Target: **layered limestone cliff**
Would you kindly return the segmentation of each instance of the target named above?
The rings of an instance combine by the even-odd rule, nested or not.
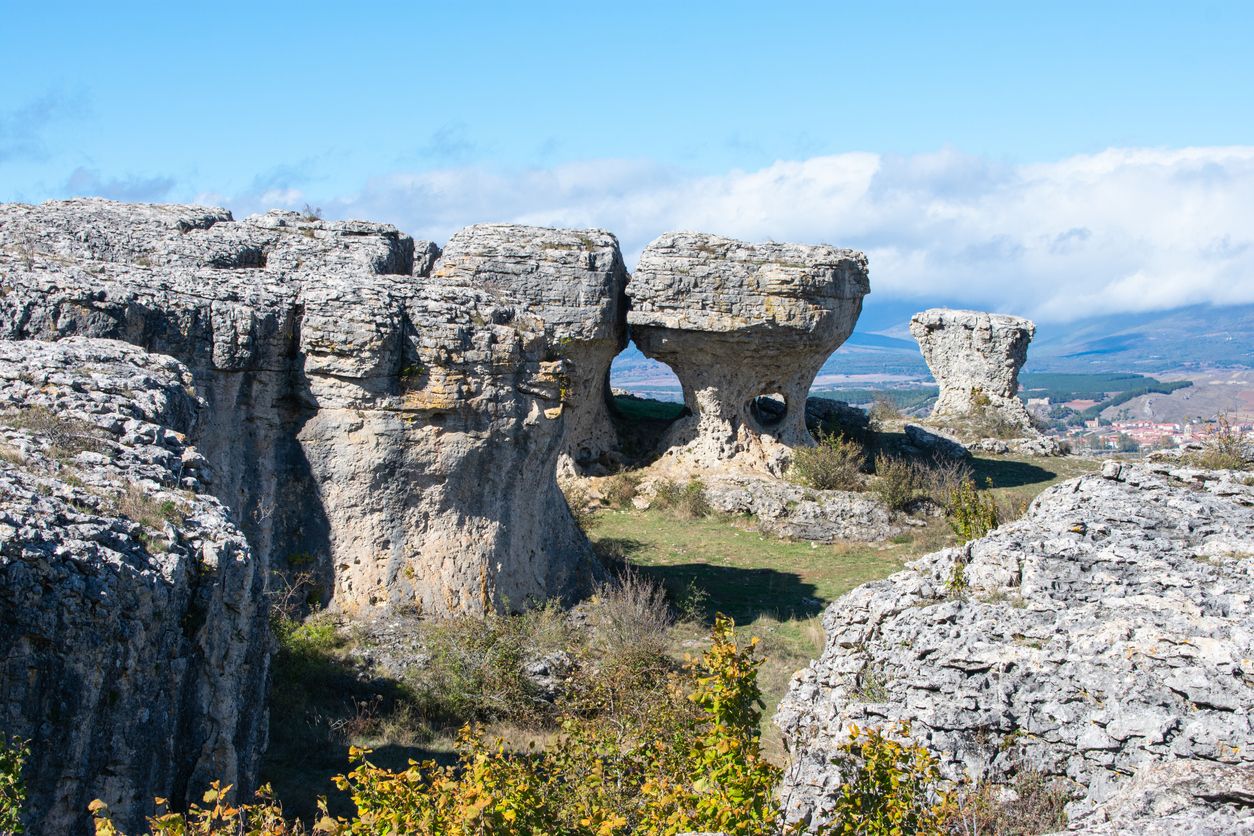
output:
[[[939,387],[939,395],[931,418],[942,421],[979,419],[1004,423],[1007,429],[1029,435],[1036,435],[1025,407],[1017,397],[1019,372],[1026,360],[1028,347],[1035,332],[1035,325],[1029,320],[1007,315],[948,309],[930,309],[914,315],[910,328]]]
[[[127,829],[138,829],[156,794],[180,804],[199,795],[214,777],[250,792],[266,736],[266,684],[270,643],[262,567],[224,506],[204,492],[213,470],[187,441],[206,414],[187,369],[172,359],[114,341],[74,338],[59,342],[0,342],[0,703],[0,730],[31,742],[31,756],[22,775],[30,794],[23,813],[30,833],[78,834],[89,831],[87,804],[104,799]]]
[[[93,336],[123,340],[186,362],[208,407],[195,441],[217,473],[211,489],[233,512],[264,564],[313,572],[336,606],[347,611],[401,606],[425,612],[475,612],[580,593],[595,573],[591,552],[556,487],[556,463],[567,442],[567,413],[594,409],[602,355],[621,341],[622,265],[615,240],[606,234],[478,227],[458,235],[437,265],[438,249],[381,224],[324,221],[277,211],[236,223],[226,211],[185,206],[134,206],[96,199],[0,207],[0,337],[15,340]]]
[[[1247,773],[1254,767],[1254,634],[1251,630],[1254,590],[1254,489],[1244,474],[1108,464],[1101,473],[1052,487],[1036,499],[1025,517],[969,544],[923,557],[901,573],[856,589],[833,604],[823,616],[827,639],[823,655],[795,677],[776,717],[792,757],[782,791],[789,820],[817,826],[826,820],[842,778],[836,757],[852,723],[862,726],[909,721],[912,735],[937,755],[946,778],[1004,782],[1017,772],[1032,771],[1068,782],[1080,795],[1068,812],[1097,832],[1142,832],[1101,828],[1151,808],[1126,802],[1101,806],[1132,786],[1127,780],[1158,763],[1188,762],[1196,775],[1223,764]],[[1209,802],[1179,793],[1163,814],[1226,818],[1222,805],[1240,805],[1240,797],[1217,795]]]
[[[690,414],[673,424],[663,444],[669,462],[694,469],[730,467],[779,475],[787,464],[789,448],[814,444],[805,427],[807,394],[822,363],[851,333],[869,289],[866,256],[853,250],[791,244],[751,244],[699,233],[667,233],[646,247],[626,291],[632,302],[628,317],[632,337],[645,355],[666,363],[679,377]],[[775,401],[772,408],[763,408],[762,396]]]

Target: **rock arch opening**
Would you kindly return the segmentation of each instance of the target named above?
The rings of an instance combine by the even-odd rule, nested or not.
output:
[[[683,385],[673,369],[664,362],[646,357],[632,341],[614,358],[609,371],[609,384],[606,388],[607,403],[617,436],[623,465],[638,466],[651,462],[661,454],[667,430],[678,420],[692,414],[686,400]]]

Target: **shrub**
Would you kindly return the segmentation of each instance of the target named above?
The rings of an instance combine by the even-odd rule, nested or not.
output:
[[[15,737],[5,741],[0,739],[0,833],[17,835],[25,832],[21,820],[22,808],[26,800],[26,789],[22,774],[25,763],[30,753],[29,744],[25,741]]]
[[[816,447],[799,448],[793,451],[793,458],[788,471],[789,478],[796,483],[819,490],[862,490],[863,484],[861,472],[866,462],[866,453],[862,446],[856,442],[835,434],[820,434]]]
[[[630,507],[636,495],[641,478],[636,472],[622,472],[606,479],[604,490],[604,495],[608,503],[613,507],[623,509]]]
[[[668,642],[668,631],[674,620],[663,587],[657,582],[634,571],[628,571],[619,576],[615,582],[602,586],[598,592],[598,605],[594,611],[595,639],[604,656],[614,659],[656,658],[664,655]]]
[[[951,506],[955,495],[964,483],[973,478],[969,464],[960,460],[937,460],[931,462],[923,469],[920,489],[934,502],[947,509]]]
[[[351,770],[333,781],[350,795],[357,811],[351,819],[331,818],[324,802],[311,832],[325,834],[435,834],[542,833],[570,836],[609,836],[706,830],[746,836],[773,831],[780,812],[773,791],[780,772],[761,756],[759,730],[762,702],[756,679],[760,663],[755,640],[743,647],[737,644],[731,619],[719,616],[712,630],[712,647],[680,677],[670,677],[662,691],[626,723],[604,723],[571,712],[562,719],[563,734],[550,748],[530,754],[511,754],[500,742],[489,744],[469,726],[458,735],[458,764],[415,763],[396,773],[370,763],[368,749],[350,749]],[[255,804],[228,805],[229,788],[216,784],[185,814],[161,812],[147,823],[154,834],[252,833],[291,836],[304,832],[300,825],[285,823],[281,808],[266,791]],[[106,806],[97,801],[90,805],[98,834],[117,835]]]
[[[658,482],[655,489],[654,506],[666,510],[670,510],[682,519],[695,519],[708,516],[712,510],[707,499],[704,482],[694,477],[682,486],[672,480],[664,479]]]
[[[895,510],[903,510],[916,496],[924,481],[924,469],[918,465],[905,459],[892,457],[879,453],[875,459],[875,476],[870,485],[872,491],[889,508]]]
[[[562,487],[562,491],[575,521],[580,530],[586,533],[595,513],[594,506],[594,501],[589,493],[581,484],[569,483]]]
[[[1254,466],[1254,447],[1243,439],[1239,433],[1233,429],[1227,417],[1220,415],[1218,421],[1218,430],[1205,441],[1202,450],[1185,457],[1185,463],[1195,467],[1206,469],[1249,470]]]
[[[41,405],[28,405],[0,417],[0,423],[13,428],[24,430],[37,437],[48,440],[50,456],[59,459],[71,458],[81,452],[102,452],[107,449],[103,430],[85,421],[58,414]]]
[[[982,836],[986,834],[1004,834],[1008,836],[1031,836],[1035,834],[1060,832],[1066,829],[1067,821],[1065,807],[1075,796],[1064,780],[1051,780],[1037,772],[1028,771],[1017,774],[1012,784],[1013,796],[1007,799],[1001,786],[985,783],[974,786],[966,786],[951,794],[949,809],[946,816],[947,831],[960,836]]]
[[[882,393],[875,397],[869,415],[872,425],[878,431],[883,432],[895,422],[900,421],[902,417],[900,410],[896,404]]]
[[[942,834],[948,808],[937,764],[934,758],[924,747],[900,742],[878,728],[862,729],[853,725],[850,740],[841,746],[838,759],[845,782],[838,795],[830,828],[831,832],[864,834],[870,836],[897,834]],[[899,737],[908,738],[909,726],[903,723],[894,730]]]
[[[539,685],[526,673],[526,666],[532,661],[571,645],[571,635],[563,611],[554,603],[516,615],[457,616],[429,623],[421,638],[421,646],[429,658],[425,666],[409,678],[407,683],[427,717],[452,725],[474,720],[509,720],[526,725],[537,725],[554,711],[551,704],[543,699]]]
[[[952,496],[948,511],[948,519],[952,529],[963,543],[985,536],[998,525],[997,509],[994,501],[981,495],[973,480],[967,479],[958,488]]]

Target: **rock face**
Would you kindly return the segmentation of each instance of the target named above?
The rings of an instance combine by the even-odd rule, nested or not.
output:
[[[205,415],[188,370],[172,359],[117,342],[74,338],[57,343],[0,341],[0,695],[0,729],[31,741],[32,754],[24,773],[30,796],[24,810],[29,833],[87,833],[87,803],[99,797],[108,803],[124,827],[137,829],[155,794],[180,802],[196,797],[213,777],[250,792],[266,736],[265,694],[270,643],[262,568],[222,504],[202,492],[211,473],[205,460],[185,441]]]
[[[1150,764],[1123,783],[1115,793],[1096,809],[1071,821],[1067,832],[1089,836],[1121,836],[1126,833],[1141,836],[1235,836],[1254,833],[1254,768],[1201,760],[1176,760]]]
[[[438,264],[438,249],[378,223],[321,221],[278,211],[236,222],[223,210],[183,206],[133,206],[95,199],[0,207],[0,338],[53,340],[77,334],[118,339],[177,357],[189,367],[209,408],[194,440],[214,467],[213,493],[233,510],[261,562],[271,567],[311,573],[337,606],[345,611],[405,607],[428,613],[473,612],[577,593],[589,585],[596,564],[556,485],[556,462],[567,440],[565,400],[594,407],[601,347],[621,342],[622,264],[614,238],[598,231],[577,233],[494,227],[475,227],[456,236]]]
[[[1076,819],[1124,788],[1124,777],[1160,762],[1200,760],[1254,770],[1254,621],[1254,489],[1235,474],[1110,464],[1102,472],[1059,485],[1038,496],[1026,516],[976,542],[923,557],[905,571],[853,591],[834,603],[823,617],[828,640],[822,657],[795,678],[776,718],[793,758],[783,789],[789,819],[816,825],[824,821],[840,778],[832,758],[850,726],[909,720],[913,735],[938,755],[945,776],[999,782],[1024,769],[1072,780],[1084,794],[1069,810]]]
[[[1018,398],[1018,374],[1026,359],[1028,347],[1036,327],[1030,320],[1006,315],[947,309],[932,309],[913,315],[909,330],[919,344],[926,362],[939,386],[939,396],[932,414],[933,419],[968,419],[974,416],[998,420],[1010,428],[1034,436],[1027,409]]]
[[[668,233],[647,246],[626,291],[632,302],[628,317],[632,337],[645,355],[668,364],[680,379],[690,415],[675,422],[664,441],[670,461],[697,469],[720,466],[778,474],[787,463],[789,447],[813,444],[805,426],[805,398],[821,364],[850,335],[869,289],[866,257],[861,253],[832,247],[769,243],[755,245],[698,233]],[[758,397],[775,395],[783,405],[783,411],[755,409]]]

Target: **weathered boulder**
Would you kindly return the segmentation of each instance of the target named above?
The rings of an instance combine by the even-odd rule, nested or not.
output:
[[[0,337],[55,339],[77,334],[121,339],[177,358],[189,366],[209,407],[194,441],[214,466],[213,493],[233,509],[257,556],[267,566],[311,573],[341,610],[412,607],[422,612],[472,612],[576,594],[590,585],[596,564],[556,485],[556,463],[565,443],[564,396],[571,395],[568,368],[597,362],[561,359],[561,351],[618,340],[621,262],[614,239],[603,233],[527,233],[529,239],[510,249],[496,228],[467,231],[451,242],[449,260],[436,268],[437,248],[381,224],[324,221],[277,211],[235,223],[225,211],[181,206],[137,206],[87,200],[0,207]]]
[[[1156,762],[1193,758],[1254,769],[1254,619],[1254,488],[1228,473],[1110,464],[1101,473],[1058,485],[1040,495],[1023,518],[977,541],[921,558],[900,574],[860,587],[834,603],[823,617],[828,639],[822,657],[796,676],[775,718],[793,758],[782,788],[789,819],[816,825],[825,820],[841,777],[833,759],[850,726],[908,720],[914,736],[937,754],[946,777],[1002,782],[1021,769],[1072,780],[1083,792],[1069,810],[1076,818],[1111,797],[1130,775]]]
[[[910,328],[939,387],[938,399],[932,413],[933,419],[955,421],[980,420],[1023,435],[1035,435],[1027,409],[1018,398],[1018,374],[1026,359],[1028,346],[1035,332],[1035,325],[1029,320],[1007,315],[951,309],[931,309],[914,315]]]
[[[845,491],[811,489],[777,479],[752,476],[726,476],[706,480],[706,497],[711,507],[722,513],[752,515],[757,519],[759,530],[775,537],[829,543],[841,541],[881,541],[903,532],[903,527],[886,506],[868,494]]]
[[[864,410],[842,401],[827,398],[811,396],[806,401],[806,424],[811,433],[825,433],[841,435],[848,438],[859,439],[868,437],[871,431],[869,414]]]
[[[632,303],[627,317],[633,339],[645,355],[669,364],[681,381],[689,414],[672,425],[663,443],[671,463],[702,469],[714,466],[778,474],[786,467],[789,448],[813,444],[805,426],[805,398],[822,363],[851,333],[869,289],[866,256],[853,250],[790,244],[751,244],[699,233],[667,233],[645,248],[626,291]],[[784,409],[764,411],[754,408],[760,396],[775,396]]]
[[[263,571],[225,506],[202,492],[209,465],[186,441],[204,415],[188,370],[173,359],[113,341],[73,338],[60,342],[0,342],[0,703],[0,730],[31,741],[31,757],[23,773],[30,795],[24,811],[29,833],[88,833],[87,804],[97,797],[109,803],[120,825],[136,830],[158,794],[179,804],[198,797],[214,777],[250,792],[266,739],[266,684],[270,643]]]
[[[903,429],[907,440],[922,455],[935,458],[960,461],[970,459],[971,455],[969,449],[953,436],[934,428],[926,428],[913,424],[906,424]]]

